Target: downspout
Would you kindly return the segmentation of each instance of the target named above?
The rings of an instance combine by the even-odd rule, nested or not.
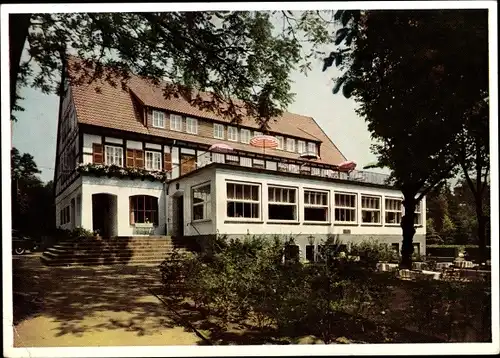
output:
[[[168,219],[168,211],[167,213],[168,207],[168,198],[169,182],[165,182],[164,184],[165,194],[165,215],[165,234],[167,237],[168,229],[168,223],[167,225]]]

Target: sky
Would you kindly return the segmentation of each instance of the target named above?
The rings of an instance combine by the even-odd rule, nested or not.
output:
[[[322,73],[322,63],[319,59],[312,64],[312,70],[306,75],[297,70],[291,73],[292,86],[291,91],[296,94],[294,103],[288,107],[288,111],[313,117],[347,159],[355,161],[360,169],[369,162],[375,161],[376,157],[370,151],[371,141],[366,122],[355,113],[356,103],[351,99],[346,99],[340,94],[332,94],[333,78],[339,74],[334,67]],[[40,176],[44,183],[53,179],[54,173],[57,136],[58,106],[59,102],[57,95],[46,95],[32,88],[22,88],[19,93],[24,99],[19,104],[25,108],[25,112],[16,112],[17,122],[13,124],[13,145],[22,153],[29,153],[33,155],[36,163],[42,172]],[[383,169],[378,172],[388,172]]]

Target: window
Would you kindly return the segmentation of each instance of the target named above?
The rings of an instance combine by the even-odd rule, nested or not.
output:
[[[263,135],[263,133],[259,131],[254,131],[254,136],[258,136]]]
[[[286,244],[285,247],[284,252],[284,256],[285,262],[295,262],[299,261],[300,257],[300,249],[298,245],[292,244]]]
[[[260,218],[260,185],[251,184],[227,183],[227,218],[235,218],[256,219]]]
[[[413,243],[413,255],[416,255],[420,256],[420,243]]]
[[[200,186],[192,189],[192,221],[201,220],[206,220],[211,218],[211,188],[210,183],[206,185]]]
[[[221,124],[214,123],[214,138],[220,139],[224,139],[224,126]]]
[[[288,138],[286,141],[286,150],[290,152],[295,152],[295,140],[293,139]]]
[[[122,147],[110,146],[105,146],[105,153],[106,151],[105,160],[105,164],[108,165],[112,165],[123,166],[123,149]]]
[[[315,245],[306,245],[306,260],[310,262],[314,262],[315,260]]]
[[[385,223],[388,224],[399,224],[401,223],[402,213],[402,199],[390,199],[386,198],[385,201]]]
[[[422,225],[422,217],[421,206],[421,202],[420,202],[416,204],[415,209],[414,225],[418,225],[416,226]]]
[[[400,255],[399,244],[397,243],[393,243],[392,245],[391,243],[391,248],[394,253],[398,256]]]
[[[352,223],[356,223],[356,200],[357,194],[351,194],[335,193],[335,222]]]
[[[164,112],[153,110],[152,115],[153,113],[153,127],[164,128],[165,128],[165,117]]]
[[[241,157],[240,158],[240,165],[243,166],[248,167],[252,167],[252,160],[251,158]]]
[[[60,225],[64,225],[70,222],[70,208],[71,207],[67,206],[61,210],[60,213]]]
[[[298,153],[301,154],[305,152],[306,152],[306,143],[303,141],[299,140],[298,143]]]
[[[212,161],[216,163],[225,163],[225,155],[222,153],[212,153]]]
[[[362,223],[370,223],[381,224],[381,201],[380,197],[376,197],[361,195],[361,209]]]
[[[293,188],[273,187],[268,187],[268,212],[269,220],[280,220],[293,221],[297,220],[297,189]]]
[[[308,145],[308,150],[307,150],[308,152],[317,154],[317,152],[316,143],[309,142]]]
[[[227,131],[227,139],[230,141],[237,141],[238,139],[238,129],[235,127],[228,126]]]
[[[182,131],[182,116],[173,114],[171,114],[170,117],[170,129],[176,131]]]
[[[248,144],[250,141],[250,130],[246,129],[241,129],[240,134],[240,138],[242,143],[244,143]]]
[[[328,200],[328,192],[315,191],[309,190],[304,190],[304,221],[323,222],[328,222],[328,209],[329,205]]]
[[[238,165],[239,163],[239,157],[234,155],[228,155],[230,154],[226,155],[226,163],[229,164],[233,164]]]
[[[187,117],[186,120],[186,132],[192,134],[198,134],[198,122],[196,118]]]
[[[289,164],[288,167],[288,171],[292,173],[299,173],[300,171],[300,166],[296,164]]]
[[[276,136],[276,138],[278,142],[278,144],[277,149],[282,150],[284,150],[284,137],[282,136]]]
[[[256,168],[262,168],[262,170],[265,166],[265,164],[264,160],[258,159],[253,159],[253,167]]]
[[[157,152],[147,151],[145,152],[146,156],[146,169],[148,170],[152,170],[161,171],[162,167],[161,166],[161,152]]]
[[[129,197],[130,203],[130,224],[133,225],[137,223],[153,223],[154,225],[158,225],[158,200],[156,197],[144,195],[137,195]]]

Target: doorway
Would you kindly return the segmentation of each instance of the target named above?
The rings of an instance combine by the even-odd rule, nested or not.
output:
[[[107,238],[119,235],[118,234],[117,225],[117,195],[101,193],[101,194],[92,194],[92,212],[93,230],[96,231],[98,230],[100,235]]]

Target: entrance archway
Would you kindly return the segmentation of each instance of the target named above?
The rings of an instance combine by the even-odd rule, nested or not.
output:
[[[104,193],[92,194],[92,213],[93,229],[94,231],[99,230],[100,235],[103,237],[110,237],[118,235],[117,220],[117,196],[112,194]]]

